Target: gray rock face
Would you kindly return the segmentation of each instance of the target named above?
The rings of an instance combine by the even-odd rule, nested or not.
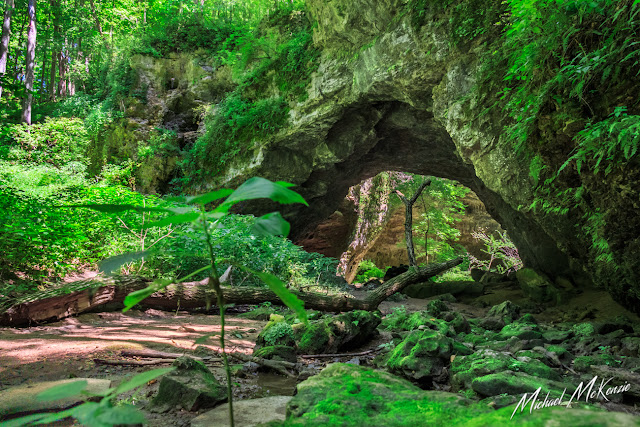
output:
[[[640,198],[637,167],[630,164],[624,175],[613,171],[603,185],[602,179],[585,172],[581,183],[595,206],[592,211],[568,213],[564,215],[544,215],[528,208],[535,199],[528,163],[517,157],[509,133],[504,131],[505,118],[499,110],[486,111],[492,101],[482,98],[472,90],[477,81],[480,60],[486,53],[483,37],[457,45],[450,38],[449,17],[437,15],[436,8],[426,8],[421,28],[412,25],[405,0],[337,0],[330,2],[311,0],[307,3],[312,17],[318,24],[314,27],[314,43],[322,52],[319,66],[307,90],[308,98],[302,102],[291,102],[288,126],[277,134],[247,147],[243,159],[230,160],[224,173],[211,178],[203,187],[234,186],[251,176],[259,175],[275,180],[287,180],[298,185],[310,208],[289,207],[288,217],[292,219],[292,238],[301,240],[338,209],[350,187],[383,171],[396,170],[457,180],[474,191],[492,216],[508,231],[526,265],[548,275],[552,283],[559,277],[569,280],[562,283],[584,287],[593,282],[606,288],[618,302],[640,313],[640,239],[636,230],[640,223],[637,202]],[[201,65],[195,64],[185,72],[200,77],[197,87],[186,86],[180,96],[167,96],[149,120],[165,125],[186,120],[186,115],[172,117],[166,110],[193,113],[199,97],[212,99],[231,85],[222,68],[208,76]],[[177,82],[178,88],[187,80],[173,76],[169,66],[136,60],[135,69],[146,78],[157,93],[175,90],[172,82]],[[601,236],[606,240],[613,263],[601,262],[589,234],[575,231],[589,225],[586,219],[596,213],[602,219]],[[551,132],[545,132],[540,143],[558,144]],[[130,135],[138,125],[130,122],[121,133]],[[550,167],[558,169],[566,157]]]

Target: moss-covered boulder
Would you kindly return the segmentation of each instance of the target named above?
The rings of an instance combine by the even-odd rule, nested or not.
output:
[[[530,268],[522,268],[516,272],[516,278],[525,295],[529,297],[533,301],[539,303],[549,303],[558,304],[567,300],[568,296],[567,292],[564,289],[557,286],[542,274],[541,274]]]
[[[294,335],[294,331],[291,325],[285,320],[284,316],[276,314],[270,314],[270,320],[260,333],[256,340],[256,348],[267,346],[280,346],[295,347],[296,345]]]
[[[334,353],[340,350],[347,350],[363,344],[372,338],[381,322],[381,315],[379,311],[372,312],[360,310],[356,310],[314,321],[307,325],[301,323],[294,326],[295,340],[299,354],[311,354]]]
[[[550,392],[550,396],[560,395],[566,387],[569,394],[575,392],[575,386],[530,375],[523,372],[505,371],[476,378],[471,382],[471,388],[477,393],[482,396],[495,396],[505,393],[511,395],[517,395],[534,392],[539,388]]]
[[[510,324],[505,325],[500,332],[499,336],[503,339],[507,339],[512,337],[516,337],[520,340],[542,340],[543,338],[542,332],[537,324],[526,321],[517,321]]]
[[[517,319],[519,316],[521,308],[517,305],[508,300],[492,307],[487,313],[487,317],[497,317],[502,319],[506,323],[510,323]]]
[[[157,394],[151,402],[151,409],[156,412],[165,412],[176,408],[180,408],[190,411],[209,408],[227,400],[226,388],[218,382],[203,362],[184,356],[174,360],[173,366],[177,368],[174,372],[162,377]]]
[[[296,350],[294,347],[288,346],[277,345],[273,346],[268,346],[254,349],[253,356],[265,359],[280,361],[285,361],[293,363],[297,363]]]
[[[394,331],[410,331],[420,329],[428,329],[438,331],[443,334],[454,337],[455,333],[446,321],[437,318],[427,311],[419,311],[410,314],[405,312],[395,313],[386,317],[382,324],[383,328]]]
[[[595,355],[584,356],[580,356],[576,357],[573,361],[573,369],[579,372],[589,372],[592,366],[605,365],[607,366],[618,367],[622,364],[622,360],[616,358],[608,354],[593,354]]]
[[[391,353],[387,361],[387,368],[409,379],[424,383],[433,380],[442,380],[446,372],[445,368],[449,365],[452,355],[467,355],[472,353],[471,349],[436,331],[431,330],[411,331],[406,337]]]
[[[448,425],[456,420],[491,411],[486,407],[482,407],[456,394],[437,391],[424,391],[407,381],[385,372],[347,364],[331,364],[319,374],[308,379],[297,386],[297,393],[288,405],[286,425],[364,426]]]
[[[515,359],[510,353],[484,349],[467,356],[457,357],[451,362],[452,385],[455,390],[466,388],[470,388],[473,380],[480,377],[504,371],[519,371],[542,378],[553,380],[560,380],[561,378],[559,374],[540,360],[532,357],[522,356]]]

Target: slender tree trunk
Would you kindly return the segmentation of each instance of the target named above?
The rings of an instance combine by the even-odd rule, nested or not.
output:
[[[6,67],[8,55],[8,51],[10,38],[10,31],[11,17],[13,12],[14,6],[14,0],[6,0],[6,9],[4,13],[4,16],[0,41],[0,78],[2,78],[6,72]],[[0,99],[2,94],[2,83],[0,80]]]
[[[90,4],[91,10],[96,26],[96,28],[101,37],[102,35],[103,37],[103,32],[101,24],[99,19],[97,13],[95,5],[94,0],[90,0]]]
[[[16,78],[16,80],[18,80],[19,72],[18,62],[19,62],[20,53],[23,43],[24,28],[26,24],[28,19],[28,15],[25,15],[25,17],[23,21],[20,29],[18,41],[14,63],[14,67]]]
[[[33,97],[33,87],[35,63],[36,28],[36,21],[35,0],[29,0],[28,5],[28,10],[29,22],[27,39],[26,60],[26,65],[25,86],[26,92],[23,104],[22,121],[31,126],[31,113]]]
[[[48,37],[45,39],[45,43],[42,55],[42,67],[40,84],[39,89],[38,91],[41,96],[42,94],[43,96],[46,77],[47,60],[47,56],[49,43],[49,39]]]
[[[58,51],[59,43],[58,45],[60,30],[59,20],[60,12],[60,5],[59,0],[51,0],[51,7],[53,18],[52,50],[51,57],[50,79],[47,87],[50,101],[55,101],[57,96],[56,74],[57,74],[59,50]]]
[[[429,178],[424,182],[423,182],[411,199],[407,199],[400,191],[396,190],[395,191],[405,205],[405,236],[408,255],[410,266],[416,267],[417,263],[415,255],[415,251],[413,242],[412,223],[413,216],[412,209],[414,204],[424,189],[432,182]]]
[[[59,77],[58,86],[58,95],[62,98],[66,97],[67,95],[66,72],[68,68],[67,61],[67,54],[65,53],[67,42],[65,38],[64,46],[59,53],[58,58]]]

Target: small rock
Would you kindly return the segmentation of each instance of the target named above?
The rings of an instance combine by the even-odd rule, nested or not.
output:
[[[210,408],[227,399],[226,390],[218,381],[204,364],[187,356],[182,356],[174,361],[173,366],[177,367],[176,371],[162,377],[157,394],[151,403],[153,412],[165,412],[174,407],[182,408],[188,411],[196,411],[202,408]]]

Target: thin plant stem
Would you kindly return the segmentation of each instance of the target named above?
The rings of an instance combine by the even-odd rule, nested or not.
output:
[[[229,365],[228,358],[225,348],[225,310],[223,294],[219,279],[219,276],[212,244],[205,213],[205,207],[201,205],[202,220],[211,262],[211,272],[209,282],[213,287],[217,298],[217,302],[220,312],[220,319],[221,327],[220,342],[222,353],[223,362],[225,367],[227,382],[227,391],[229,406],[229,416],[230,426],[234,427],[233,399],[232,390],[231,373]]]

